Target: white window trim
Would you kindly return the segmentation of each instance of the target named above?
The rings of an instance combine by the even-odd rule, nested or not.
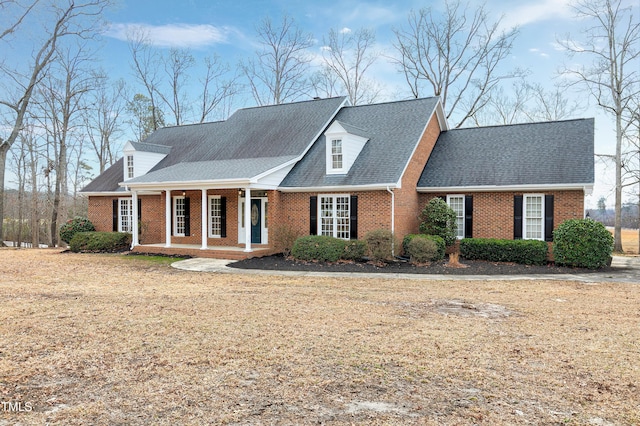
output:
[[[133,202],[132,198],[118,198],[118,232],[122,232],[131,233],[133,228]],[[128,209],[129,227],[128,231],[123,228],[122,204],[125,200],[128,204]]]
[[[211,238],[221,238],[221,234],[216,235],[212,233],[212,224],[213,218],[211,206],[211,201],[212,199],[216,199],[221,200],[222,197],[219,195],[210,195],[209,194],[207,203],[208,217],[208,237]]]
[[[351,212],[351,198],[350,194],[318,194],[317,211],[317,235],[324,235],[322,232],[322,198],[332,198],[333,202],[332,203],[332,237],[336,238],[340,238],[346,240],[350,240],[351,228],[351,222],[350,218]],[[338,228],[336,212],[337,210],[336,198],[347,198],[348,206],[348,229],[347,234],[350,235],[345,238],[338,237]]]
[[[126,160],[127,164],[126,163],[127,171],[127,178],[130,179],[135,177],[134,166],[134,157],[131,153],[126,156]]]
[[[347,174],[345,151],[345,141],[348,137],[346,133],[334,133],[330,135],[327,135],[326,152],[326,159],[327,163],[326,172],[328,174]],[[333,141],[338,140],[341,142],[341,147],[342,167],[338,168],[333,168]]]
[[[536,240],[545,241],[545,194],[523,194],[522,217],[522,238],[529,240]],[[541,238],[527,238],[527,200],[534,197],[540,197],[541,201]]]
[[[464,194],[448,194],[446,197],[446,202],[451,208],[450,199],[453,198],[462,198],[462,226],[458,228],[457,233],[462,235],[457,235],[457,239],[463,239],[465,234],[465,224],[466,198]]]
[[[186,196],[173,196],[172,205],[173,226],[172,227],[173,232],[173,236],[182,237],[186,236],[185,232],[179,233],[177,231],[177,225],[178,227],[177,218],[177,200],[180,199],[186,199]],[[186,216],[185,219],[186,221]]]

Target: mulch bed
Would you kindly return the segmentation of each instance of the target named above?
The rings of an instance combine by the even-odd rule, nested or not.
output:
[[[452,267],[448,265],[448,259],[423,266],[416,266],[404,260],[399,260],[382,265],[369,262],[340,262],[334,263],[297,261],[291,258],[286,258],[281,255],[271,255],[273,256],[257,257],[235,262],[228,266],[241,269],[276,270],[322,272],[336,272],[391,273],[426,274],[467,275],[521,275],[544,274],[581,274],[597,272],[610,272],[614,270],[609,267],[597,270],[593,270],[582,268],[572,268],[556,266],[552,263],[545,265],[528,265],[460,259],[460,263],[466,266],[461,268]]]

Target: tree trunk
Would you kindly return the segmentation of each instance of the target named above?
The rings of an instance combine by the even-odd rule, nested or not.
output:
[[[0,247],[4,246],[4,235],[3,231],[4,221],[4,198],[5,190],[4,186],[5,178],[5,172],[7,153],[9,149],[9,145],[4,143],[0,139]]]
[[[622,188],[622,136],[623,136],[621,112],[616,114],[616,147],[615,170],[616,174],[615,189],[615,208],[614,231],[614,252],[623,253],[621,233]]]

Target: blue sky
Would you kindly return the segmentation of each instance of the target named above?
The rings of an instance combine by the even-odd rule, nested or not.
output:
[[[96,58],[99,65],[113,78],[123,78],[135,85],[130,65],[130,54],[125,37],[131,29],[142,28],[155,46],[167,49],[171,47],[190,48],[197,59],[216,53],[233,67],[242,59],[253,56],[257,46],[255,26],[267,15],[277,22],[285,14],[294,18],[297,24],[318,40],[310,53],[320,56],[321,52],[322,38],[331,29],[348,28],[354,30],[364,27],[376,30],[376,48],[382,55],[368,74],[384,87],[383,100],[394,100],[407,97],[409,92],[395,66],[384,58],[395,54],[392,44],[394,40],[393,29],[406,25],[408,12],[427,6],[437,9],[444,7],[444,1],[404,0],[399,1],[357,0],[325,1],[282,0],[118,0],[115,7],[106,14],[109,26],[97,48]],[[578,39],[581,26],[569,5],[571,0],[488,0],[483,2],[491,20],[497,20],[501,15],[504,27],[520,26],[520,33],[505,67],[530,69],[529,81],[551,87],[557,76],[557,70],[564,64],[572,64],[555,42],[569,34]],[[579,117],[596,117],[596,153],[614,153],[614,138],[611,119],[596,108],[588,105],[586,97],[581,93],[568,91],[565,96],[579,100],[585,108]],[[612,205],[613,167],[597,166],[595,194],[587,199],[587,206],[595,207],[599,196],[608,196]],[[252,98],[248,95],[236,107],[254,106]],[[635,16],[639,15],[637,0],[624,0],[635,7]],[[469,0],[470,7],[475,8],[481,1]]]

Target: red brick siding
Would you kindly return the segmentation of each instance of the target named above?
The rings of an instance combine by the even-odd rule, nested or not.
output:
[[[513,239],[514,232],[513,227],[514,195],[522,195],[522,192],[484,192],[464,195],[473,195],[473,238],[490,238]],[[554,195],[554,228],[564,221],[570,219],[583,217],[584,207],[584,192],[579,190],[571,191],[548,191],[543,193],[547,195]],[[420,200],[421,210],[433,198],[437,196],[445,196],[448,194],[420,194]]]
[[[426,128],[418,144],[418,146],[406,169],[401,181],[401,188],[395,190],[395,234],[400,238],[407,234],[415,233],[419,225],[419,215],[422,208],[419,195],[416,190],[418,181],[440,133],[440,127],[435,113]]]

